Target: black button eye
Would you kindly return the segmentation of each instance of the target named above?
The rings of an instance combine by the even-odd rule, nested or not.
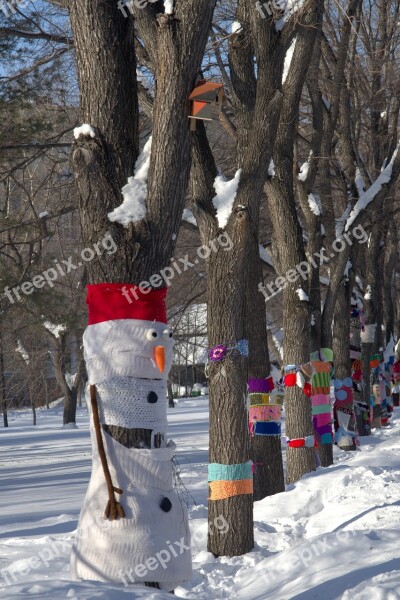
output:
[[[160,508],[165,512],[169,512],[172,508],[172,504],[170,500],[166,497],[164,497],[161,502],[160,504]]]
[[[154,391],[150,391],[147,397],[147,401],[152,404],[157,402],[158,400],[158,396]]]

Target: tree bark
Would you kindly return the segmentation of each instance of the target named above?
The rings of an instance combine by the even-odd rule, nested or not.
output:
[[[334,357],[335,379],[343,380],[351,376],[351,366],[349,342],[350,338],[350,285],[343,282],[339,290],[335,311],[333,331],[333,347]],[[341,449],[354,452],[357,448],[355,442],[350,445],[342,445],[339,440],[338,445]],[[353,440],[355,439],[356,433],[355,429],[356,425],[354,421],[355,416],[353,416],[350,422],[350,426],[354,426],[354,433]],[[354,403],[352,400],[345,408],[352,411],[354,415]]]
[[[3,414],[3,424],[6,429],[9,426],[8,421],[8,410],[7,406],[6,385],[4,366],[4,356],[3,333],[2,327],[0,324],[0,398],[1,406]]]
[[[173,396],[172,385],[170,381],[169,380],[167,385],[168,399],[168,404],[169,408],[175,408],[175,405]]]

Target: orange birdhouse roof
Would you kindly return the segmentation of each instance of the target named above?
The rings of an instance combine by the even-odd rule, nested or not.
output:
[[[223,92],[223,84],[214,82],[207,82],[201,80],[190,95],[188,99],[195,100],[205,102],[214,102],[219,95]]]

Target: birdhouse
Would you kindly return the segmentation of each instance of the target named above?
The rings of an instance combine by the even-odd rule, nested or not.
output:
[[[191,129],[196,130],[196,120],[211,121],[217,119],[222,107],[223,102],[225,97],[223,84],[214,82],[207,82],[204,80],[199,80],[189,98],[191,101],[190,120],[191,118]]]

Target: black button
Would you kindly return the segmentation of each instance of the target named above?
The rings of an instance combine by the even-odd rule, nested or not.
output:
[[[157,402],[158,400],[158,396],[154,391],[150,391],[147,397],[147,401],[152,404]]]
[[[171,502],[167,497],[164,497],[161,502],[160,504],[160,508],[165,512],[169,512],[170,511],[172,507],[172,503]]]

